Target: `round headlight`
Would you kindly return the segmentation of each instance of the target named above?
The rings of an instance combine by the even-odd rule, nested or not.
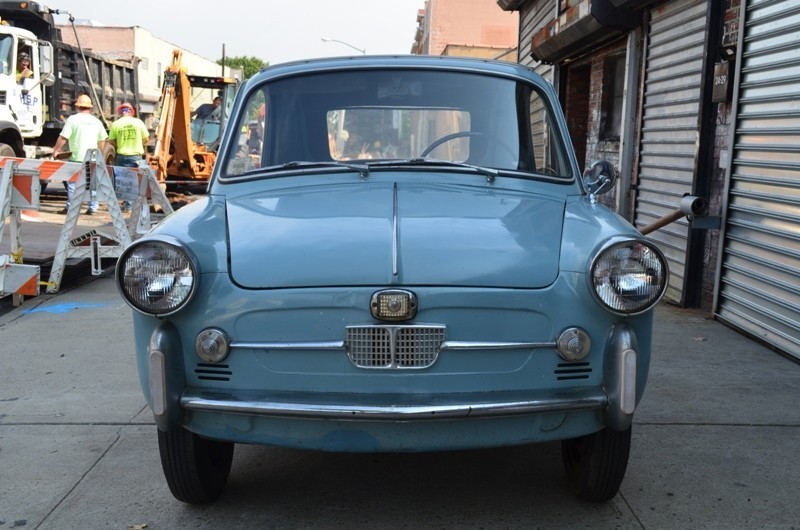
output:
[[[641,240],[626,240],[613,243],[603,248],[591,263],[589,277],[593,291],[600,303],[613,312],[625,314],[634,314],[643,312],[654,306],[664,294],[666,288],[668,272],[666,260],[657,248]]]
[[[197,269],[194,261],[184,248],[175,243],[157,240],[150,240],[130,246],[118,261],[116,272],[118,288],[128,304],[137,310],[148,315],[163,316],[176,312],[189,300],[195,289],[197,280]]]

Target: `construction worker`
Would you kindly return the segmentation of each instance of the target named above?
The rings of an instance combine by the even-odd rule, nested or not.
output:
[[[218,96],[213,99],[212,103],[206,103],[198,107],[195,111],[191,113],[191,117],[200,120],[208,119],[216,109],[220,106],[221,102],[221,98]]]
[[[33,76],[33,72],[30,68],[30,56],[25,52],[21,52],[18,57],[17,62],[17,68],[16,79],[17,83],[21,84],[25,78],[29,78]]]
[[[116,150],[115,166],[128,167],[137,167],[139,162],[144,158],[145,148],[150,134],[144,122],[135,116],[135,110],[131,104],[125,102],[118,106],[117,112],[120,117],[112,124],[109,133],[109,140]],[[126,200],[122,208],[123,212],[129,210],[133,204]]]
[[[88,95],[80,94],[74,104],[78,112],[68,117],[54,147],[53,155],[56,159],[68,143],[70,153],[69,161],[83,163],[87,150],[96,148],[102,152],[108,135],[102,123],[90,113],[93,105]],[[65,208],[58,213],[67,213],[71,201],[74,195],[75,183],[65,181],[64,184],[67,190],[67,200]],[[98,212],[98,202],[90,200],[86,214],[92,215]]]

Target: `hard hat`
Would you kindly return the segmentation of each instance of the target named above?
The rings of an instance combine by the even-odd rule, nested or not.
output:
[[[128,109],[131,115],[135,116],[135,110],[131,104],[126,102],[124,103],[123,103],[117,107],[117,113],[120,114],[122,113],[123,109]]]
[[[93,105],[89,96],[85,94],[81,94],[77,99],[74,104],[76,107],[85,108],[93,108]]]

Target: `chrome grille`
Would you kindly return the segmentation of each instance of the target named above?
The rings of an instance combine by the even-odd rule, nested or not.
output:
[[[354,365],[363,368],[396,369],[417,369],[429,367],[435,363],[445,336],[446,326],[417,325],[419,326],[347,326],[345,346],[349,358]]]

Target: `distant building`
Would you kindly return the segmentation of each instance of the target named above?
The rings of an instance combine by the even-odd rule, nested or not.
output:
[[[424,8],[419,10],[417,18],[418,26],[411,54],[467,56],[491,59],[500,59],[513,62],[517,61],[517,41],[519,18],[516,13],[503,12],[494,0],[426,0]]]
[[[81,47],[112,59],[134,62],[138,64],[139,103],[142,117],[147,123],[157,111],[161,90],[164,72],[171,62],[173,49],[182,49],[182,64],[190,74],[217,76],[222,75],[222,67],[212,60],[200,56],[153,35],[147,30],[138,26],[128,27],[104,26],[94,21],[76,20],[75,28],[77,32]],[[59,25],[63,40],[69,44],[77,46],[75,34],[71,25]],[[208,91],[198,90],[198,97],[201,93],[203,98],[192,102],[193,108],[210,101]],[[241,78],[241,70],[225,67],[225,76]]]

